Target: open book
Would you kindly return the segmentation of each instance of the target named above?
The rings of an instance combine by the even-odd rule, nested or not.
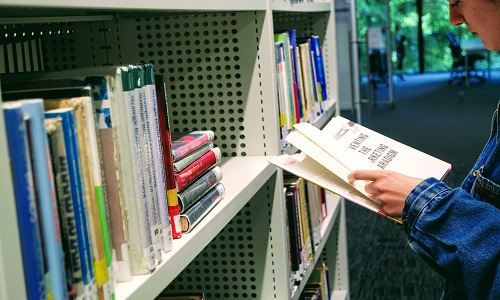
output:
[[[450,164],[385,136],[339,116],[334,118],[321,130],[308,123],[301,123],[293,125],[295,130],[286,136],[286,141],[299,149],[301,153],[290,155],[286,154],[271,158],[269,162],[289,172],[301,177],[366,208],[398,222],[402,221],[387,216],[381,209],[380,205],[370,199],[364,188],[367,182],[357,181],[350,185],[347,178],[348,174],[355,170],[377,169],[392,170],[409,176],[423,179],[433,177],[442,180],[451,169]]]

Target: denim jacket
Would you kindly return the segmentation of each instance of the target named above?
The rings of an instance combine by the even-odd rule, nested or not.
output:
[[[407,197],[402,217],[405,231],[408,239],[409,246],[433,268],[446,279],[445,287],[442,299],[446,300],[469,299],[500,299],[500,161],[499,102],[492,121],[491,135],[476,163],[464,181],[461,187],[452,189],[442,182],[434,178],[429,178],[420,183]]]

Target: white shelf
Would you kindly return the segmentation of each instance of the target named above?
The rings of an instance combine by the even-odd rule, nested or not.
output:
[[[348,292],[344,290],[340,291],[335,290],[337,291],[332,291],[331,300],[344,300],[348,299],[347,294],[348,296]]]
[[[164,1],[150,0],[143,0],[139,1],[131,0],[115,0],[105,1],[97,0],[77,1],[55,0],[1,0],[0,6],[26,7],[35,8],[81,9],[98,10],[98,9],[107,10],[122,10],[159,11],[163,10],[176,11],[188,10],[199,11],[235,11],[262,10],[266,10],[266,0],[243,0],[221,1],[193,0],[179,0],[175,1],[169,0]]]
[[[223,174],[222,182],[226,189],[226,195],[202,221],[189,234],[183,234],[182,238],[174,240],[173,249],[164,255],[164,261],[152,274],[135,276],[131,282],[119,283],[117,286],[116,299],[153,299],[162,291],[162,287],[167,286],[203,249],[225,226],[250,199],[255,193],[276,171],[275,167],[267,163],[268,157],[234,157],[236,158],[224,159],[220,164]]]
[[[162,264],[150,275],[135,276],[131,282],[116,285],[116,299],[153,299],[167,287],[174,290],[207,290],[216,298],[298,299],[299,295],[291,295],[287,284],[288,264],[286,253],[285,211],[282,187],[282,172],[267,162],[270,157],[280,154],[278,114],[274,61],[274,29],[297,27],[297,33],[304,35],[314,33],[321,37],[328,84],[328,112],[313,123],[320,128],[338,112],[337,74],[334,1],[297,3],[293,0],[163,0],[112,0],[108,1],[94,0],[83,1],[65,0],[0,0],[0,22],[7,34],[0,39],[0,45],[8,45],[2,58],[6,64],[1,71],[24,73],[36,70],[58,70],[103,65],[127,64],[142,61],[154,62],[158,72],[169,75],[172,127],[181,130],[196,130],[203,126],[213,128],[217,135],[217,142],[226,157],[220,164],[223,174],[222,182],[226,189],[225,197],[197,226],[192,232],[173,242],[173,249],[164,255]],[[18,285],[24,281],[21,259],[18,231],[10,229],[17,225],[5,135],[0,123],[0,189],[3,193],[0,205],[0,299],[25,299],[25,288]],[[335,252],[325,253],[324,249],[337,249],[335,242],[345,243],[342,200],[328,193],[328,214],[322,230],[322,239],[317,248],[317,255],[304,276],[304,285],[320,255],[326,256],[330,269],[335,268],[335,261],[341,261],[336,271],[347,269],[344,257]],[[33,48],[40,49],[34,57],[43,59],[39,66],[23,55]],[[26,32],[40,33],[29,40],[13,38]],[[184,283],[193,278],[192,274],[201,278],[193,287]],[[347,290],[344,294],[348,298],[348,286],[336,284],[336,290]],[[238,238],[238,247],[229,241]],[[335,229],[340,220],[340,233]],[[58,35],[49,34],[57,29]],[[346,278],[343,271],[338,277]]]
[[[331,10],[332,2],[308,2],[294,3],[290,0],[271,0],[271,7],[273,11],[292,12],[326,12]]]

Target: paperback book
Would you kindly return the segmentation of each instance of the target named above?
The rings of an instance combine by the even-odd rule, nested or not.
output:
[[[334,118],[321,130],[308,123],[295,124],[295,130],[287,136],[287,141],[303,152],[290,155],[285,154],[272,158],[269,162],[287,171],[319,185],[364,207],[400,223],[400,219],[394,219],[383,212],[381,206],[370,199],[370,195],[363,189],[368,182],[356,181],[350,186],[347,178],[348,174],[355,170],[372,169],[377,170],[392,170],[412,177],[423,178],[434,177],[441,180],[446,176],[451,169],[451,165],[446,162],[408,146],[339,116]]]
[[[33,179],[33,171],[29,151],[27,126],[23,114],[21,104],[15,103],[5,103],[1,106],[4,116],[11,166],[11,170],[13,178],[15,200],[23,266],[27,295],[29,299],[46,299],[46,290],[44,280],[45,273],[44,258],[40,228],[40,221],[37,213],[38,209],[35,197],[35,191]]]

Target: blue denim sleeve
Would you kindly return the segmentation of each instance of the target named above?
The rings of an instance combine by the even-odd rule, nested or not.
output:
[[[452,189],[442,182],[434,178],[428,178],[422,182],[408,195],[403,212],[404,227],[410,248],[419,255],[434,269],[449,281],[463,288],[469,299],[500,299],[500,272],[499,268],[500,254],[500,210],[490,204],[475,199],[463,189],[459,188]]]

